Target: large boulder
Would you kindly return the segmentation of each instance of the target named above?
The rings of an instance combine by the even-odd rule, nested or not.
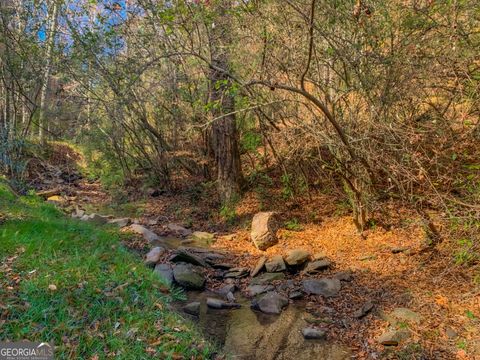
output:
[[[276,235],[278,228],[278,223],[276,219],[276,214],[273,212],[262,212],[258,213],[253,217],[251,231],[251,238],[255,246],[260,250],[264,251],[270,247],[278,243],[278,239]]]
[[[173,276],[176,282],[181,286],[189,290],[199,290],[203,289],[205,282],[205,278],[203,274],[197,269],[193,265],[185,263],[179,263],[174,267],[173,272]]]
[[[265,267],[267,272],[272,273],[284,271],[286,270],[286,267],[283,259],[281,255],[275,255],[269,260],[265,263]]]
[[[304,263],[308,260],[310,256],[309,252],[303,249],[295,249],[287,252],[287,253],[284,260],[290,266],[296,266],[300,265]]]
[[[337,295],[341,288],[341,282],[337,279],[332,279],[324,278],[319,280],[315,279],[308,279],[303,281],[303,287],[305,292],[309,294],[320,295],[327,297],[331,297]]]
[[[280,314],[283,308],[288,305],[288,299],[284,297],[273,291],[272,292],[268,292],[260,297],[259,299],[254,299],[252,302],[252,307],[265,313],[270,314]]]

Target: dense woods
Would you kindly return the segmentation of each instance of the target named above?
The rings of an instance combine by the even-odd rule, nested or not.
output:
[[[23,164],[16,162],[25,143],[49,140],[68,140],[88,146],[103,168],[108,167],[125,181],[141,178],[169,189],[176,179],[184,175],[216,180],[220,199],[227,202],[238,197],[250,175],[277,167],[287,183],[300,183],[310,190],[332,186],[349,198],[357,225],[361,231],[380,201],[393,197],[419,207],[460,205],[472,209],[478,198],[478,178],[479,50],[478,7],[474,1],[249,1],[232,3],[219,1],[129,1],[124,3],[43,1],[14,1],[2,2],[2,70],[2,167],[21,179]]]
[[[448,243],[447,263],[468,267],[478,288],[480,252],[480,10],[478,0],[63,0],[1,0],[0,5],[0,174],[15,194],[24,195],[40,189],[32,178],[44,177],[46,170],[58,175],[55,168],[39,164],[38,159],[49,157],[65,144],[83,155],[64,150],[64,158],[83,163],[84,173],[67,176],[84,177],[92,184],[100,184],[115,201],[127,203],[152,194],[188,195],[192,204],[208,203],[208,210],[199,205],[199,212],[220,214],[233,228],[245,226],[234,214],[243,199],[257,198],[258,211],[289,209],[315,222],[325,214],[347,213],[360,243],[368,238],[370,229],[393,229],[394,222],[405,224],[415,217],[427,236],[426,251],[433,251],[440,242]],[[297,219],[284,217],[287,230],[301,228]],[[334,204],[325,205],[325,195]]]

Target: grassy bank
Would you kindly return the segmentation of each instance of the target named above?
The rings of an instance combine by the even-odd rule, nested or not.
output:
[[[152,271],[143,266],[141,259],[125,250],[120,244],[121,236],[117,230],[108,227],[98,228],[89,224],[69,219],[52,206],[33,196],[16,197],[0,182],[0,341],[32,340],[53,342],[56,347],[56,358],[89,359],[117,358],[126,359],[145,359],[149,358],[172,359],[208,358],[211,349],[192,328],[168,309],[168,303],[177,296],[156,278]]]

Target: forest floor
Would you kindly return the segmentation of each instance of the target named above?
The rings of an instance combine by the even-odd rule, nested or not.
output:
[[[354,280],[343,283],[340,296],[328,299],[306,295],[307,307],[313,309],[325,306],[334,309],[334,318],[321,325],[328,332],[328,340],[344,344],[350,348],[357,359],[391,358],[396,359],[480,359],[480,291],[478,266],[466,267],[455,263],[458,247],[456,243],[445,237],[434,246],[430,246],[431,236],[426,225],[418,214],[395,203],[386,203],[381,215],[360,237],[347,208],[335,195],[313,194],[295,199],[285,199],[279,191],[270,190],[269,194],[255,190],[248,191],[234,209],[220,209],[215,200],[215,188],[198,183],[184,183],[174,191],[147,191],[148,195],[143,195],[135,188],[120,201],[106,192],[99,183],[83,180],[74,181],[74,185],[57,184],[64,195],[61,206],[68,212],[79,206],[88,212],[120,216],[128,216],[149,227],[159,235],[171,235],[168,224],[177,224],[194,231],[204,231],[215,233],[213,248],[228,251],[237,266],[253,267],[261,256],[284,255],[289,250],[301,248],[313,254],[321,254],[332,262],[333,266],[319,275],[329,277],[341,272],[349,272]],[[279,243],[263,252],[256,249],[249,237],[251,220],[255,212],[273,210],[279,213],[283,226],[278,232]],[[385,347],[377,342],[377,337],[391,328],[407,329],[410,336],[397,347]],[[389,314],[396,308],[406,308],[417,314],[413,321],[394,322]],[[127,247],[144,255],[152,246],[141,238],[130,238],[125,243]],[[374,304],[373,310],[360,320],[353,314],[369,301]],[[302,274],[288,274],[287,278],[302,281]],[[207,286],[214,288],[221,284],[210,278]],[[247,279],[242,279],[239,286],[247,286]],[[56,186],[50,182],[44,187],[49,188]],[[442,224],[437,224],[439,231],[443,233]]]
[[[480,290],[474,269],[455,265],[452,244],[446,240],[433,247],[427,246],[429,235],[424,224],[416,214],[393,204],[385,204],[390,216],[388,225],[374,225],[360,237],[351,218],[330,196],[320,195],[295,205],[289,203],[269,209],[279,211],[284,222],[283,228],[279,230],[279,243],[264,252],[256,249],[249,236],[251,218],[257,212],[265,209],[265,204],[260,203],[255,193],[248,193],[236,207],[233,219],[225,219],[211,202],[213,197],[205,194],[193,198],[190,191],[180,191],[142,199],[120,206],[112,206],[111,198],[96,184],[83,183],[77,201],[88,209],[134,217],[160,235],[172,235],[166,225],[173,223],[198,231],[208,231],[216,234],[216,240],[212,247],[233,253],[236,266],[253,267],[261,256],[285,255],[288,250],[302,248],[313,254],[321,254],[333,262],[333,266],[320,275],[328,277],[340,272],[350,272],[354,280],[343,285],[341,296],[330,299],[307,297],[309,307],[313,309],[325,306],[335,309],[335,320],[322,324],[322,328],[328,329],[328,339],[347,345],[358,359],[382,358],[403,359],[480,359]],[[397,347],[384,347],[375,340],[390,328],[409,329],[410,338]],[[419,315],[419,321],[407,321],[393,324],[388,314],[396,308],[407,308]],[[374,303],[374,310],[362,319],[356,319],[354,313],[368,302]],[[141,239],[127,245],[144,254],[149,248],[149,244]],[[299,281],[303,277],[297,274],[287,277]],[[221,285],[212,280],[208,287],[213,288]],[[241,282],[244,289],[248,284],[246,280]]]

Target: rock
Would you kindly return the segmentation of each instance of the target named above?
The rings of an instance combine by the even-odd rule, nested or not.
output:
[[[283,280],[285,277],[284,273],[265,273],[263,274],[258,276],[252,279],[250,283],[252,285],[259,285],[268,284],[274,281]]]
[[[273,292],[268,292],[260,297],[259,299],[254,299],[252,302],[252,307],[263,312],[267,314],[280,314],[283,308],[288,305],[288,299],[282,296],[277,293],[272,291]]]
[[[377,259],[377,256],[375,255],[364,255],[366,256],[362,256],[358,258],[360,261],[364,261],[375,260]]]
[[[420,323],[421,321],[421,315],[409,309],[405,308],[396,308],[388,315],[391,317],[398,320],[408,322]]]
[[[81,220],[93,223],[98,225],[102,225],[107,223],[109,220],[109,218],[105,216],[100,215],[93,213],[94,214],[87,215],[83,215],[81,218]]]
[[[233,264],[225,263],[214,263],[207,261],[207,262],[212,268],[216,269],[229,270],[233,268],[234,268],[234,266]]]
[[[200,302],[193,302],[188,304],[183,307],[183,311],[188,314],[196,316],[199,316],[200,312],[200,306],[201,306]]]
[[[398,346],[400,342],[408,338],[409,336],[409,332],[405,330],[391,330],[384,333],[376,339],[381,344],[385,346]]]
[[[453,329],[449,327],[445,330],[445,332],[446,334],[449,339],[454,339],[458,337],[458,333]]]
[[[310,253],[305,250],[301,249],[293,249],[295,250],[288,251],[285,257],[285,261],[288,265],[293,266],[295,266],[300,265],[304,263],[309,259],[310,255]]]
[[[213,252],[209,253],[206,253],[202,254],[203,258],[208,262],[212,262],[220,261],[225,259],[225,255]]]
[[[223,277],[226,278],[242,278],[248,276],[249,272],[249,269],[244,267],[235,267],[237,268],[232,268],[227,271],[224,275]]]
[[[407,247],[395,247],[391,249],[391,252],[394,254],[403,253],[401,252],[405,252],[410,249]]]
[[[267,258],[263,256],[257,262],[254,268],[251,270],[250,275],[251,277],[255,277],[263,268],[266,262]]]
[[[368,314],[373,308],[374,306],[372,302],[368,301],[369,302],[364,303],[362,307],[354,312],[353,316],[358,319],[362,318]]]
[[[47,198],[46,201],[53,204],[60,204],[65,202],[65,200],[62,196],[56,195],[54,195]]]
[[[231,293],[235,292],[236,288],[236,285],[234,284],[227,284],[217,290],[216,292],[220,295],[224,296],[225,297],[229,294],[227,293]]]
[[[267,272],[272,273],[284,271],[286,270],[286,267],[283,259],[281,255],[275,255],[269,260],[265,263],[265,267]]]
[[[291,279],[289,279],[278,286],[278,289],[281,291],[286,291],[293,290],[295,287],[295,281]]]
[[[344,272],[340,272],[334,275],[334,278],[339,279],[337,280],[348,282],[353,280],[353,275],[350,271],[346,271]]]
[[[326,269],[330,267],[331,265],[331,261],[327,259],[322,259],[324,260],[318,260],[308,263],[304,271],[306,273],[313,273],[321,271]]]
[[[318,329],[309,327],[307,328],[302,329],[302,334],[305,339],[322,339],[322,340],[326,338],[326,332],[323,330]]]
[[[300,291],[294,291],[289,294],[289,299],[293,300],[297,300],[302,298],[303,297],[303,293]]]
[[[230,303],[219,299],[211,298],[207,298],[206,303],[209,308],[216,309],[231,309],[240,308],[241,306],[240,304],[236,303]]]
[[[319,253],[315,253],[312,257],[313,262],[314,261],[321,260],[327,257],[327,255],[326,254],[322,252],[317,252]]]
[[[274,290],[274,286],[270,285],[249,285],[246,290],[249,296],[253,297],[264,293],[267,292]]]
[[[198,269],[195,269],[193,265],[184,263],[178,263],[173,270],[173,276],[176,282],[183,287],[189,290],[199,290],[203,289],[205,283],[205,279],[203,275],[199,273]]]
[[[315,279],[308,279],[303,281],[303,287],[306,293],[310,294],[321,295],[327,297],[331,297],[337,295],[341,288],[340,280],[324,278],[319,280]]]
[[[177,263],[180,262],[188,263],[199,266],[206,267],[208,266],[206,262],[200,257],[189,252],[184,250],[178,250],[170,257],[169,261]]]
[[[159,221],[159,220],[157,217],[156,219],[152,219],[148,220],[147,224],[151,226],[155,226],[158,225]]]
[[[160,237],[152,231],[145,227],[139,224],[133,224],[128,228],[133,232],[142,235],[144,239],[150,242],[154,242],[160,240]]]
[[[181,236],[188,236],[192,234],[192,231],[181,226],[177,224],[171,223],[170,223],[166,225],[166,227],[169,231]]]
[[[192,233],[190,237],[195,240],[200,241],[207,242],[205,243],[209,244],[213,243],[215,236],[216,235],[206,232],[196,231]]]
[[[235,234],[228,234],[230,235],[225,235],[221,236],[222,239],[226,241],[232,241],[236,239],[237,237],[237,235]]]
[[[276,214],[273,212],[262,212],[258,213],[253,217],[251,229],[251,238],[255,246],[260,250],[264,251],[270,247],[278,243],[278,239],[276,235],[278,228],[278,223],[276,219]]]
[[[145,263],[147,266],[151,266],[156,264],[160,261],[161,257],[165,252],[165,249],[162,247],[155,247],[149,251],[146,256]]]
[[[81,218],[85,215],[85,211],[81,209],[77,208],[76,208],[75,212],[73,212],[71,216],[73,217],[71,218],[76,218],[80,219]]]
[[[233,303],[236,301],[235,297],[232,292],[228,292],[230,293],[227,293],[226,298],[228,302]]]
[[[118,218],[116,219],[112,219],[108,221],[108,223],[116,226],[120,228],[126,227],[126,226],[130,225],[131,221],[129,218]]]
[[[157,264],[155,267],[154,273],[156,273],[163,281],[169,285],[173,284],[173,271],[170,264]]]

